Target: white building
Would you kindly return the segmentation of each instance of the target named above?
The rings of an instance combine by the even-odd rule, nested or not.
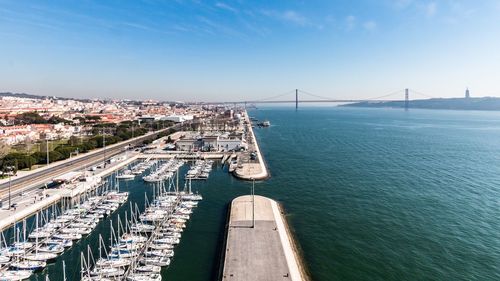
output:
[[[170,115],[163,118],[161,119],[168,121],[172,121],[177,123],[181,123],[189,120],[193,120],[193,116],[191,115],[177,115],[173,114],[175,115]]]

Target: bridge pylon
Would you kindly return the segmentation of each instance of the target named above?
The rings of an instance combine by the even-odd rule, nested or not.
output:
[[[297,88],[295,92],[296,96],[295,94],[295,99],[296,111],[298,108],[298,90]]]
[[[407,110],[409,109],[409,90],[407,87],[405,90],[405,101],[404,105],[406,111]]]

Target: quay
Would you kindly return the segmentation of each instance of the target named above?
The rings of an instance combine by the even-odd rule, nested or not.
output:
[[[247,152],[241,154],[238,158],[238,163],[236,168],[233,172],[233,175],[240,179],[247,180],[263,180],[269,178],[269,173],[264,160],[257,141],[253,131],[252,124],[247,111],[244,111],[245,125],[248,137],[247,138],[249,148]],[[255,160],[251,160],[249,153],[251,152],[255,152],[257,156]]]
[[[0,231],[3,231],[16,223],[31,216],[36,213],[62,201],[68,202],[72,202],[79,199],[81,195],[93,190],[102,185],[103,183],[101,179],[119,169],[131,163],[137,159],[138,154],[125,157],[125,159],[109,165],[109,166],[101,171],[94,173],[91,177],[94,181],[86,184],[84,183],[80,183],[73,185],[69,185],[54,189],[46,189],[41,191],[43,195],[40,200],[37,200],[37,195],[31,192],[21,198],[17,201],[18,198],[15,198],[18,205],[16,210],[10,209],[0,209]],[[38,189],[33,192],[40,193]],[[41,184],[39,181],[37,185]]]
[[[224,255],[224,261],[221,281],[263,281],[280,280],[303,281],[309,280],[300,259],[291,234],[281,213],[279,205],[276,201],[262,196],[246,195],[234,199],[231,203]]]

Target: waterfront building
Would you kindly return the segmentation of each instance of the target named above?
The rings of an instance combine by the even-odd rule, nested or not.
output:
[[[247,149],[247,145],[245,141],[242,136],[231,135],[229,136],[226,134],[213,134],[202,136],[198,135],[194,136],[185,135],[184,138],[179,139],[175,142],[175,146],[177,151],[217,151],[215,152],[230,151],[243,149]]]
[[[174,114],[172,115],[167,116],[163,118],[161,119],[163,120],[176,122],[174,123],[181,123],[189,120],[193,120],[193,115],[180,115]]]

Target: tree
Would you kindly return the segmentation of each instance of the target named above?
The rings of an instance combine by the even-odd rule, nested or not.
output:
[[[4,156],[2,165],[3,167],[8,166],[13,164],[11,163],[16,163],[17,165],[17,169],[21,170],[24,169],[31,169],[32,165],[36,164],[36,159],[35,159],[29,155],[21,153],[15,152],[11,153],[10,153],[5,156]]]
[[[60,153],[61,155],[61,159],[66,159],[70,157],[72,153],[76,151],[76,148],[69,146],[60,146],[56,148],[55,151]]]
[[[20,114],[15,117],[14,122],[16,124],[26,125],[29,124],[48,124],[47,120],[42,117],[36,112],[26,112],[21,114]]]
[[[0,142],[0,158],[2,158],[9,153],[10,149],[10,148],[5,142],[1,141]]]
[[[86,119],[82,117],[78,116],[79,117],[75,117],[74,116],[73,121],[78,120],[79,122],[79,124],[86,124]]]
[[[46,159],[46,152],[42,152],[40,150],[39,152],[35,152],[30,156],[35,160],[35,164],[45,164],[47,162]]]
[[[63,118],[61,118],[57,116],[53,116],[51,117],[46,121],[50,124],[55,124],[64,123],[68,124],[69,123],[73,123],[69,120],[67,120]]]
[[[71,146],[77,146],[80,142],[80,141],[79,137],[75,136],[71,136],[68,141],[68,144]]]
[[[52,162],[58,161],[64,159],[62,154],[60,152],[56,151],[50,151],[49,154],[49,161]]]

